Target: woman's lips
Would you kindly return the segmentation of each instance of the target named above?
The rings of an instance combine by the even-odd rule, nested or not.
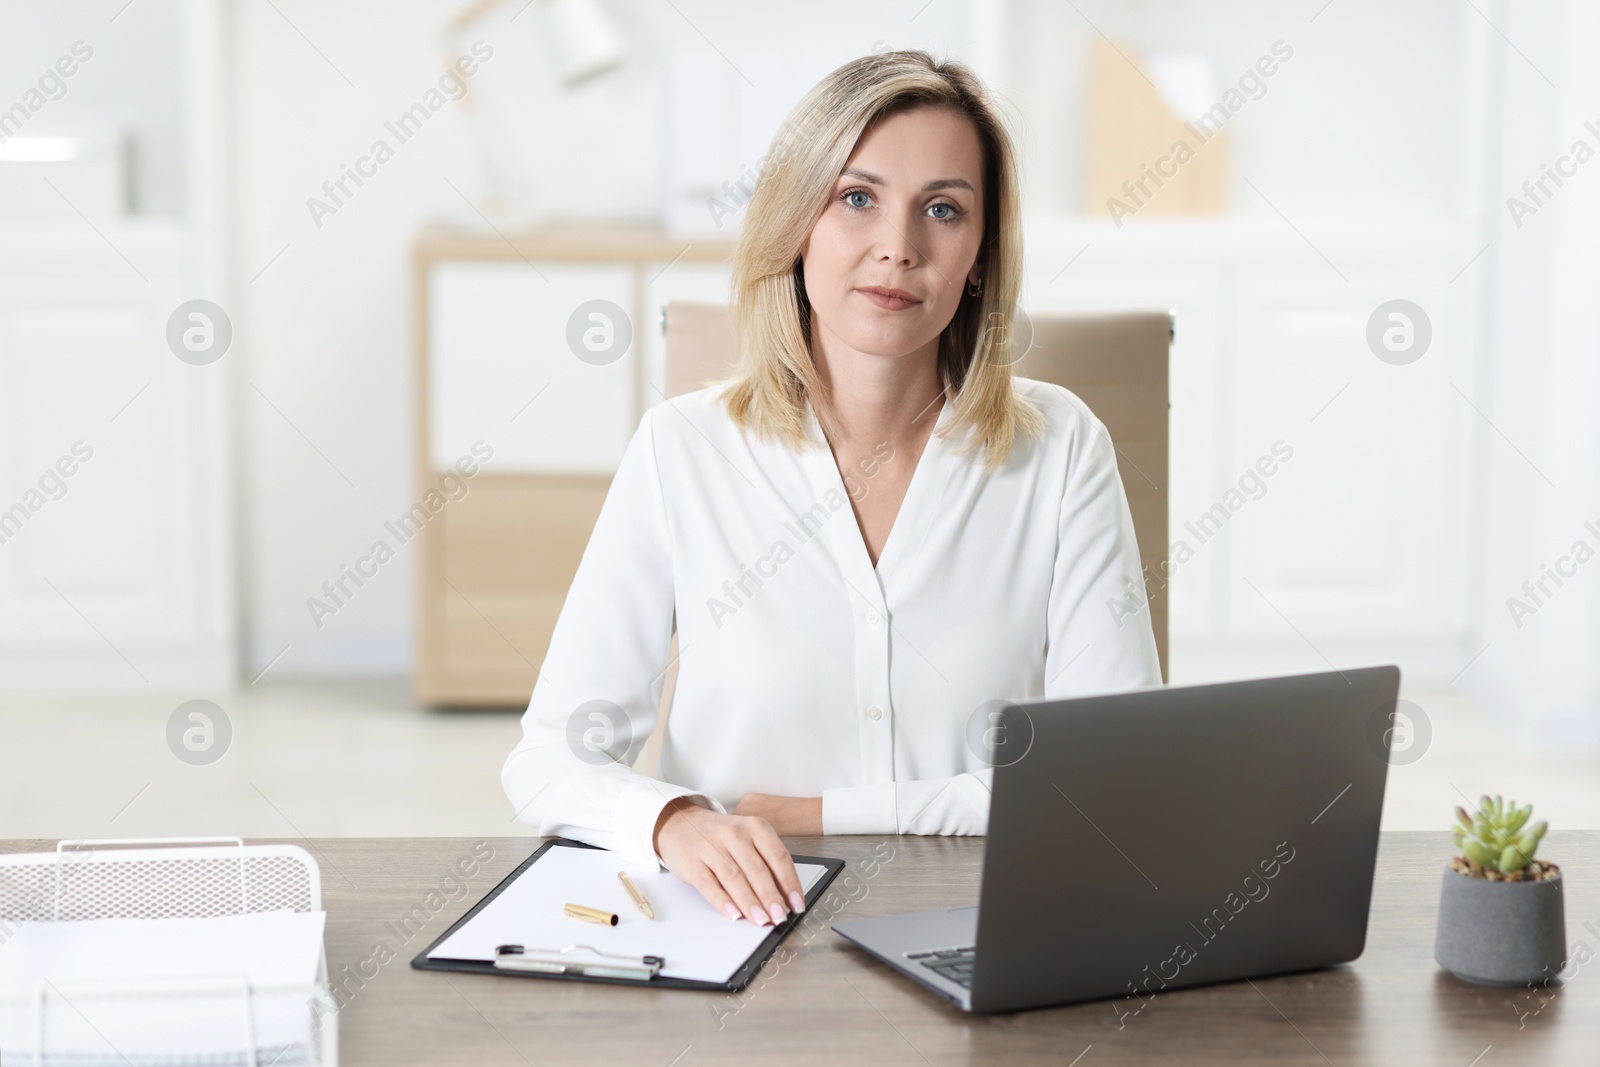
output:
[[[917,305],[920,301],[907,295],[900,291],[875,288],[861,288],[856,291],[881,308],[888,310],[902,310]]]

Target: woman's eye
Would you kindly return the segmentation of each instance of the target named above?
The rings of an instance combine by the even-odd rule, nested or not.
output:
[[[840,198],[846,205],[854,210],[864,210],[872,205],[872,195],[861,189],[853,189],[841,194]],[[942,202],[929,206],[928,211],[937,213],[932,216],[936,221],[951,222],[963,214],[956,205],[948,202]]]

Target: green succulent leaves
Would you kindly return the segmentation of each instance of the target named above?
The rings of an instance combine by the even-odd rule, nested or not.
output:
[[[1479,798],[1478,812],[1470,814],[1460,806],[1455,809],[1457,822],[1453,829],[1454,841],[1464,856],[1481,867],[1507,874],[1527,867],[1548,827],[1544,821],[1527,826],[1533,806],[1516,807],[1515,801],[1505,802],[1498,795],[1492,798],[1486,795]]]

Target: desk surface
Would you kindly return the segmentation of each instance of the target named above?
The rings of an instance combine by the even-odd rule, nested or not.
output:
[[[594,1063],[688,1067],[703,1064],[890,1065],[1020,1063],[1091,1067],[1116,1063],[1327,1065],[1382,1063],[1486,1067],[1600,1062],[1600,831],[1554,831],[1540,851],[1564,868],[1568,946],[1584,943],[1596,957],[1566,982],[1539,992],[1474,987],[1442,973],[1431,958],[1441,872],[1452,850],[1446,833],[1385,833],[1382,837],[1365,955],[1353,963],[1317,972],[1161,993],[1133,1017],[1120,999],[996,1016],[967,1016],[863,954],[827,928],[831,920],[975,902],[984,842],[982,838],[846,837],[785,839],[793,852],[847,858],[848,864],[824,899],[740,995],[414,971],[408,961],[539,845],[539,839],[321,839],[298,842],[317,856],[323,875],[329,968],[341,1002],[340,1062],[343,1066],[419,1064],[530,1065]],[[6,841],[0,851],[45,851],[54,842]]]

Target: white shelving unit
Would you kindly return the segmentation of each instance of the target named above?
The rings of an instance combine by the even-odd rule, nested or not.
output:
[[[105,38],[113,6],[95,5],[8,16],[39,34],[40,47],[67,49],[78,36],[99,46],[60,105],[95,111],[134,139],[134,154],[157,155],[137,169],[130,210],[115,215],[63,210],[49,219],[0,221],[0,516],[0,621],[0,689],[10,692],[77,690],[186,691],[230,685],[238,673],[228,471],[232,453],[228,431],[229,359],[198,367],[176,359],[166,340],[168,318],[182,302],[200,297],[224,304],[220,227],[220,42],[218,5],[210,0],[178,0],[128,12],[116,26],[118,47],[150,52],[148,76],[131,102],[118,99],[130,72]],[[39,484],[77,444],[92,455],[68,477]],[[181,129],[178,139],[139,144],[140,129]],[[43,109],[23,132],[48,133],[59,119]],[[12,170],[8,181],[45,180]]]
[[[1029,214],[1025,306],[1032,311],[1164,306],[1177,312],[1172,369],[1170,543],[1194,553],[1171,573],[1172,667],[1175,682],[1324,668],[1333,663],[1400,662],[1410,679],[1453,677],[1473,632],[1474,445],[1483,429],[1470,405],[1483,361],[1477,311],[1489,292],[1481,262],[1493,57],[1505,44],[1478,13],[1446,3],[1392,6],[1360,0],[1319,15],[1252,0],[1202,6],[1167,0],[1076,9],[1039,0],[1008,0],[975,8],[1003,22],[1004,60],[991,77],[1020,108]],[[1230,120],[1225,214],[1191,219],[1137,215],[1119,225],[1083,212],[1090,48],[1104,34],[1129,55],[1182,51],[1207,57],[1225,86],[1280,40],[1294,52]],[[1379,361],[1365,344],[1366,321],[1380,303],[1399,298],[1420,304],[1432,320],[1432,346],[1416,364],[1395,367]],[[1295,456],[1202,541],[1196,522],[1237,490],[1240,477],[1280,440]],[[1359,61],[1393,51],[1412,57],[1405,63]]]
[[[1177,327],[1172,357],[1171,492],[1171,599],[1174,680],[1324,668],[1323,655],[1336,662],[1398,658],[1410,673],[1435,674],[1452,670],[1452,654],[1472,625],[1467,594],[1471,409],[1451,385],[1471,388],[1477,357],[1471,312],[1477,283],[1457,276],[1476,251],[1468,231],[1396,234],[1353,229],[1320,244],[1321,255],[1281,222],[1220,220],[1145,223],[1118,231],[1111,224],[1070,219],[1029,225],[1027,309],[1037,312],[1161,306],[1175,310]],[[1413,366],[1380,362],[1366,346],[1366,322],[1377,306],[1396,297],[1412,300],[1428,311],[1434,332],[1429,351]],[[1246,474],[1279,443],[1294,454],[1267,480]],[[1243,498],[1221,523],[1203,517]]]

